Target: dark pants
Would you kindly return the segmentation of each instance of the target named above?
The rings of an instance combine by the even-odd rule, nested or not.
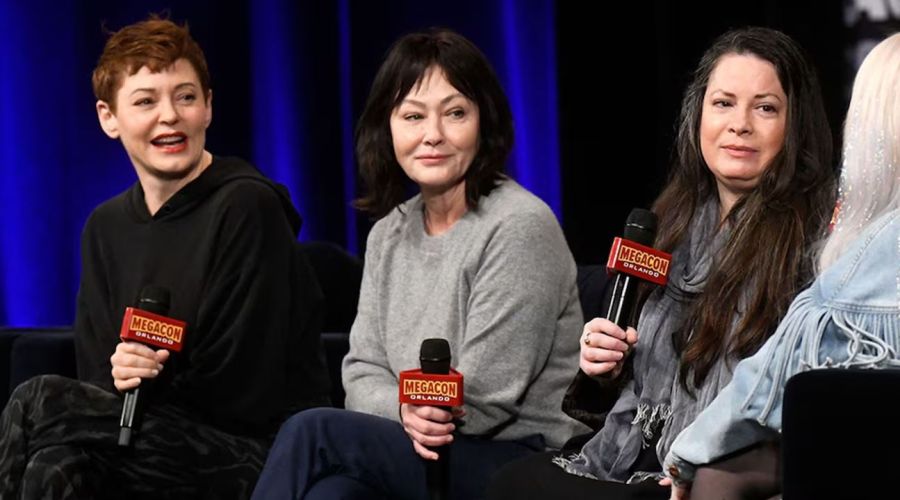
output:
[[[699,467],[696,472],[690,495],[691,500],[759,500],[779,497],[781,482],[779,448],[775,443],[764,443],[713,463]]]
[[[0,420],[0,500],[113,498],[134,500],[142,498],[167,499],[241,499],[249,497],[264,460],[268,444],[267,440],[236,436],[192,420],[182,410],[170,405],[148,406],[141,431],[134,439],[134,448],[122,451],[117,445],[122,398],[95,386],[59,376],[40,376],[23,383],[13,393]]]
[[[374,498],[395,499],[427,499],[425,462],[415,453],[410,439],[397,422],[361,413],[332,409],[313,409],[299,413],[284,423],[275,441],[253,495],[257,500],[288,499],[328,500]],[[522,441],[495,441],[473,438],[456,434],[449,453],[449,498],[472,500],[482,498],[484,489],[493,472],[504,463],[534,453],[536,448],[544,448],[540,437]]]
[[[556,499],[577,500],[581,499],[602,500],[667,500],[669,496],[669,489],[660,486],[652,481],[643,482],[639,484],[627,484],[616,482],[601,481],[569,474],[551,461],[559,453],[547,452],[538,454],[507,464],[496,473],[487,491],[487,499],[492,500],[543,500]]]
[[[530,500],[563,498],[574,500],[582,499],[605,500],[664,500],[669,498],[669,488],[660,487],[655,481],[647,481],[637,484],[628,484],[590,479],[569,474],[551,462],[556,453],[544,453],[534,455],[508,464],[501,468],[493,478],[487,492],[488,500]],[[777,445],[765,444],[698,468],[690,495],[691,500],[757,500],[768,499],[778,493],[780,484]]]

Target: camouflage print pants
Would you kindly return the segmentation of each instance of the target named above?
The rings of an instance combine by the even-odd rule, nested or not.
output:
[[[187,418],[183,411],[171,405],[151,406],[145,415],[141,433],[135,437],[133,450],[122,450],[117,445],[122,398],[97,387],[59,376],[40,376],[23,383],[13,393],[0,419],[0,500],[41,499],[90,499],[109,498],[133,500],[144,498],[167,499],[240,499],[249,498],[266,457],[269,441],[236,436]]]

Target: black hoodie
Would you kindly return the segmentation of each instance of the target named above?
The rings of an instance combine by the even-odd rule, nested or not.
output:
[[[86,223],[82,237],[82,274],[76,314],[76,347],[79,378],[113,391],[109,357],[115,351],[124,308],[135,305],[141,289],[149,284],[165,287],[172,293],[168,316],[188,322],[182,352],[168,360],[155,385],[153,404],[170,403],[180,406],[201,421],[243,435],[270,435],[288,414],[326,399],[328,384],[319,342],[321,294],[313,274],[295,241],[302,222],[283,187],[265,178],[255,167],[237,158],[215,157],[210,167],[172,196],[153,216],[149,215],[140,183],[96,208]]]

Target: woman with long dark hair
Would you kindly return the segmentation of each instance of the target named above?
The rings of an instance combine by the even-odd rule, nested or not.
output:
[[[632,498],[645,494],[664,498],[668,492],[656,483],[662,476],[660,464],[673,440],[730,380],[734,364],[757,350],[776,327],[794,296],[810,281],[812,273],[811,246],[823,233],[835,202],[831,158],[832,141],[815,72],[800,47],[785,34],[764,27],[733,30],[719,37],[703,56],[684,95],[670,180],[653,207],[660,225],[655,246],[673,254],[668,285],[647,295],[635,329],[624,331],[606,319],[594,319],[585,325],[582,340],[579,384],[599,387],[609,400],[604,413],[595,420],[603,427],[575,454],[552,457],[558,469],[549,464],[551,457],[535,455],[500,471],[491,491],[494,498],[544,498],[555,493],[561,497]]]
[[[782,426],[783,387],[790,376],[811,368],[900,367],[900,186],[900,143],[896,139],[900,130],[900,108],[895,104],[900,81],[900,34],[895,34],[874,47],[862,64],[856,78],[845,125],[839,208],[832,233],[825,239],[818,256],[819,275],[811,287],[796,297],[777,331],[756,354],[738,364],[732,381],[719,395],[673,442],[665,461],[667,475],[676,482],[672,498],[705,498],[749,474],[748,467],[734,461],[725,465],[722,459],[742,450],[764,446],[775,439]],[[776,494],[779,484],[775,481],[766,495]],[[691,492],[688,487],[696,479],[696,488]]]

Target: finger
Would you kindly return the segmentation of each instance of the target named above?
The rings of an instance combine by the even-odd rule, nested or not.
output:
[[[437,453],[423,446],[414,440],[412,440],[413,446],[416,453],[424,459],[434,461],[438,460],[439,457]]]
[[[405,426],[415,430],[423,435],[434,436],[443,436],[448,435],[455,430],[455,425],[451,423],[439,423],[415,417],[409,417],[404,423]]]
[[[162,364],[163,363],[170,357],[170,353],[168,350],[164,349],[160,349],[155,352],[155,357],[158,363]]]
[[[159,365],[156,353],[145,346],[133,345],[128,345],[125,343],[120,343],[113,354],[110,358],[111,364],[142,366],[154,366]]]
[[[117,390],[121,392],[124,392],[137,387],[140,385],[141,379],[139,378],[130,378],[132,379],[118,380],[119,379],[114,380],[114,384]]]
[[[434,422],[439,422],[443,423],[452,421],[453,415],[451,412],[434,406],[419,406],[411,405],[412,412],[417,416],[422,419]]]
[[[112,369],[112,375],[115,380],[123,380],[135,378],[144,378],[149,379],[154,378],[159,375],[159,370],[152,368],[141,368],[122,366],[117,366]]]
[[[597,333],[587,332],[582,339],[584,345],[581,349],[600,348],[614,350],[623,352],[627,352],[631,346],[626,340],[622,340],[604,333]]]
[[[401,420],[404,427],[408,427],[423,431],[426,427],[434,425],[444,425],[444,422],[434,422],[427,417],[440,416],[439,412],[435,413],[436,408],[425,406],[409,404],[404,404],[401,404]]]
[[[609,349],[624,352],[628,350],[630,346],[627,342],[605,334],[597,334],[591,336],[591,346],[595,348]]]
[[[400,412],[401,422],[405,421],[408,415],[412,414],[412,410],[415,405],[413,405],[406,403],[400,403]]]
[[[587,361],[596,363],[599,362],[616,362],[622,360],[626,354],[623,351],[594,348],[590,348],[584,351],[582,358]]]
[[[460,406],[452,407],[451,411],[453,418],[457,419],[462,417],[466,415],[466,411],[464,407]]]
[[[584,332],[597,333],[601,333],[609,335],[619,339],[626,339],[626,332],[617,325],[608,319],[602,318],[594,318],[585,325]]]
[[[113,366],[117,366],[135,368],[154,368],[158,370],[162,369],[162,364],[156,361],[156,356],[148,358],[140,355],[121,352],[117,352],[110,357],[109,361]]]
[[[659,481],[658,484],[661,486],[671,486],[672,484],[671,478],[665,477]]]
[[[627,351],[630,346],[627,341],[615,338],[611,335],[607,335],[604,333],[591,334],[589,339],[590,341],[589,347],[598,347],[602,349],[611,349],[624,352]]]
[[[122,366],[146,368],[152,368],[161,369],[162,364],[158,362],[154,353],[151,357],[146,357],[138,354],[122,353],[117,353],[116,364]]]
[[[638,339],[638,333],[634,328],[630,327],[626,331],[626,342],[631,346],[635,345]]]
[[[408,435],[416,442],[424,446],[433,447],[439,447],[448,444],[454,440],[452,434],[447,434],[436,436],[428,435],[421,433],[415,429],[409,428],[406,430]]]
[[[151,348],[139,343],[125,341],[127,342],[122,342],[117,345],[116,352],[122,352],[141,356],[143,357],[155,359],[156,357],[156,352]]]
[[[612,362],[598,363],[590,363],[582,359],[580,363],[580,367],[587,375],[594,376],[603,375],[612,371],[616,368],[617,363]]]

